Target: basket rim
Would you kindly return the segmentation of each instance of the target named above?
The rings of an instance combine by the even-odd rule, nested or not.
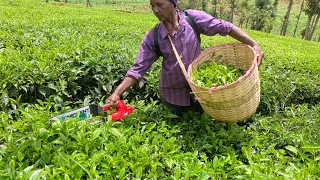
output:
[[[229,84],[226,84],[218,86],[213,86],[209,88],[207,87],[203,87],[196,85],[193,81],[191,77],[191,67],[195,61],[199,56],[188,66],[188,80],[193,86],[200,87],[203,89],[204,89],[210,93],[213,91],[217,91],[228,88],[230,86],[239,84],[242,79],[250,75],[257,66],[257,63],[258,55],[253,48],[249,45],[243,43],[237,42],[232,42],[230,43],[226,43],[218,44],[208,48],[201,52],[201,54],[208,52],[217,47],[229,46],[236,45],[242,45],[246,46],[253,52],[254,56],[251,67],[247,70],[245,74],[241,76],[235,81]]]

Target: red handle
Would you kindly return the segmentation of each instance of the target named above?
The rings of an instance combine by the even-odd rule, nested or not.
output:
[[[126,105],[122,100],[118,100],[116,104],[117,104],[116,111],[108,115],[109,116],[111,116],[112,120],[112,121],[116,121],[124,118],[131,114],[133,112],[134,108],[133,106],[126,106]],[[101,110],[106,111],[111,109],[111,106],[108,104],[103,106],[102,105]]]
[[[134,107],[132,106],[126,106],[126,108],[121,110],[122,111],[116,111],[108,115],[111,116],[113,122],[114,121],[120,120],[126,117],[132,113],[134,109]]]
[[[101,107],[102,112],[103,111],[106,111],[111,109],[111,106],[108,104],[104,105]]]
[[[117,107],[115,108],[118,109],[120,107],[126,106],[124,102],[122,100],[118,100],[116,103]],[[106,104],[102,106],[101,109],[102,111],[106,111],[111,109],[111,105],[110,104]]]

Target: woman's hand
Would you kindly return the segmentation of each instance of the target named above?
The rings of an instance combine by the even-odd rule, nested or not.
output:
[[[257,61],[259,68],[262,62],[262,59],[264,55],[264,54],[261,49],[259,45],[256,43],[256,44],[251,47],[253,48],[255,52],[258,57],[256,58],[258,58]]]
[[[120,98],[120,96],[116,94],[112,94],[112,95],[108,97],[105,101],[105,104],[109,104],[111,107],[116,108],[117,104],[116,103]]]
[[[231,31],[229,33],[230,36],[239,41],[245,44],[249,45],[253,48],[255,52],[258,57],[258,65],[259,67],[262,62],[263,53],[258,43],[242,30],[239,28],[235,26],[233,26]]]
[[[112,94],[112,95],[108,97],[105,101],[105,104],[109,104],[109,105],[114,108],[118,105],[116,103],[120,98],[120,97],[123,93],[124,92],[136,83],[138,81],[135,78],[131,77],[125,77],[121,84],[120,84]]]

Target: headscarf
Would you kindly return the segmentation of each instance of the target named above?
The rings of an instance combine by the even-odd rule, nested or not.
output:
[[[177,0],[170,0],[174,5],[175,8],[177,4]]]

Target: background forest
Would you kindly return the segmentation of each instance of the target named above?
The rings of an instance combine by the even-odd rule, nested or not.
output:
[[[216,17],[229,21],[242,28],[256,30],[278,35],[298,37],[307,40],[320,41],[320,30],[318,27],[320,16],[320,0],[245,0],[178,0],[178,9],[196,9],[203,10]],[[140,3],[149,4],[149,0],[66,0],[62,2],[75,3],[86,3],[88,5],[114,4],[123,2]],[[130,10],[134,10],[129,7],[127,8]]]

